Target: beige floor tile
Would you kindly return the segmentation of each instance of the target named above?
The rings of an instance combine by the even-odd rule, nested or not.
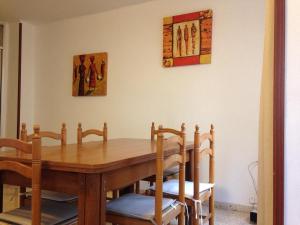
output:
[[[232,211],[233,210],[216,209],[215,221],[215,225],[249,225],[251,224],[249,220],[249,214],[244,212]],[[173,224],[171,225],[175,225],[178,223],[175,221],[171,223]],[[206,207],[205,209],[204,207],[204,211],[207,211]],[[205,223],[205,225],[209,224],[207,223]],[[110,225],[108,222],[107,225]]]

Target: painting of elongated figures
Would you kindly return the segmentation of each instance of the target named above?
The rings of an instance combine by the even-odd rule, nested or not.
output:
[[[163,66],[166,67],[180,66],[198,64],[211,64],[212,34],[212,24],[213,14],[212,10],[205,10],[198,12],[185,14],[169,17],[165,17],[163,21]]]
[[[73,57],[73,81],[72,96],[107,96],[107,53],[95,53],[93,54],[85,54],[77,55]]]

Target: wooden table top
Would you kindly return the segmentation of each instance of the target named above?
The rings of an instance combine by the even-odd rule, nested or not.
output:
[[[111,139],[106,142],[87,142],[80,145],[74,144],[68,144],[64,146],[59,145],[55,146],[42,146],[42,164],[44,169],[60,170],[70,172],[95,173],[107,171],[155,159],[156,155],[156,142],[148,139]],[[5,151],[0,151],[0,160],[6,159],[23,162],[29,162],[31,156],[26,154],[18,153],[14,150],[9,150],[5,149]],[[165,146],[165,155],[168,155],[180,149],[176,144],[169,144]],[[190,150],[194,147],[190,141],[185,149]]]

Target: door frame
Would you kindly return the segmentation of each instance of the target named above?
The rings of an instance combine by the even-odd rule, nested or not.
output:
[[[274,86],[273,125],[273,191],[273,225],[284,225],[284,141],[285,113],[285,43],[285,12],[286,0],[275,0],[275,6],[274,15],[275,19],[274,24]]]
[[[19,41],[18,58],[18,91],[17,108],[17,132],[16,137],[19,138],[20,136],[20,122],[21,104],[21,81],[22,63],[22,23],[19,23]]]

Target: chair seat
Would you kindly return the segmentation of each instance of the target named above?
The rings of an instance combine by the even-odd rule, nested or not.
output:
[[[43,200],[41,210],[41,225],[62,225],[73,224],[77,219],[77,207],[75,203],[64,203],[60,202]],[[10,224],[17,225],[32,225],[31,216],[31,211],[30,207],[23,207],[6,212],[0,214],[0,225]]]
[[[164,170],[163,174],[164,180],[165,180],[169,179],[167,178],[170,177],[179,173],[179,166],[176,166],[169,168],[165,170]],[[155,182],[156,180],[156,176],[154,175],[151,176],[143,179],[145,181],[151,182]]]
[[[164,171],[163,176],[165,177],[174,175],[179,173],[179,166],[175,166],[170,168],[169,168],[165,170]]]
[[[67,202],[74,201],[78,199],[78,196],[76,195],[72,195],[58,192],[45,190],[42,190],[41,194],[41,198],[46,200],[50,200],[60,202]],[[31,196],[31,189],[30,191],[26,192],[27,197],[28,196]]]
[[[107,212],[124,216],[129,217],[146,220],[153,220],[155,216],[155,197],[151,196],[147,196],[131,193],[133,194],[128,194],[124,195],[117,199],[110,201],[107,205]],[[179,204],[177,201],[173,199],[163,198],[162,205],[163,211],[166,212]]]
[[[172,179],[163,183],[163,192],[167,194],[174,195],[179,195],[179,180],[173,179]],[[185,181],[185,197],[191,199],[193,199],[194,193],[194,183],[191,181]],[[208,183],[200,183],[200,195],[203,195],[210,191],[214,186],[214,184]],[[154,185],[150,187],[150,190],[155,190],[155,185]]]
[[[42,190],[42,194],[41,198],[44,199],[55,201],[62,202],[66,202],[73,201],[78,199],[78,197],[77,195],[73,195],[57,192],[52,191]]]

